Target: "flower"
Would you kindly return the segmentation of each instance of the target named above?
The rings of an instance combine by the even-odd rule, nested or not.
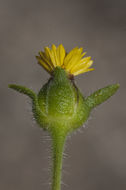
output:
[[[87,52],[83,52],[83,48],[80,48],[76,47],[73,49],[68,53],[66,53],[66,52],[63,45],[61,43],[57,48],[53,43],[51,50],[49,47],[45,47],[44,52],[40,51],[39,54],[40,55],[35,57],[37,58],[39,64],[44,67],[45,70],[51,74],[52,74],[55,68],[56,67],[60,67],[62,68],[71,75],[75,75],[74,76],[90,71],[94,70],[93,68],[89,68],[92,66],[93,62],[91,59],[91,57],[84,57],[86,53]]]
[[[84,97],[74,82],[73,75],[76,75],[93,70],[93,68],[90,68],[93,62],[90,57],[84,57],[83,48],[79,48],[77,47],[73,49],[67,54],[62,44],[57,47],[54,44],[50,50],[47,46],[44,52],[39,52],[39,56],[37,56],[38,62],[43,67],[52,75],[46,83],[42,87],[37,94],[30,89],[24,86],[20,86],[15,84],[10,84],[8,87],[15,90],[30,97],[32,101],[32,109],[34,117],[39,126],[48,132],[51,137],[52,141],[52,159],[53,163],[52,172],[52,189],[58,190],[61,189],[61,182],[62,160],[63,154],[65,141],[67,136],[74,131],[82,126],[87,120],[90,115],[91,110],[102,103],[115,94],[119,87],[119,84],[115,84],[107,86],[98,90],[87,97]]]

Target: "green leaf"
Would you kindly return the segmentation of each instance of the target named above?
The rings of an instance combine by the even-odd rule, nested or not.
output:
[[[37,97],[35,93],[30,89],[27,88],[23,86],[21,86],[14,84],[9,84],[8,87],[15,90],[28,96],[33,99]]]
[[[86,103],[91,109],[97,106],[105,101],[113,95],[115,94],[118,89],[120,85],[118,84],[112,84],[114,85],[110,85],[98,90],[86,98]]]

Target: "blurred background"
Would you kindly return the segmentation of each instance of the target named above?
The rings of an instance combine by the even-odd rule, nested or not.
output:
[[[69,138],[65,149],[65,155],[63,169],[63,180],[62,190],[68,190],[122,190],[126,190],[126,115],[125,106],[126,88],[125,84],[126,80],[126,0],[96,0],[92,1],[88,0],[21,0],[0,0],[0,97],[0,190],[50,190],[50,170],[49,165],[51,153],[50,152],[51,141],[47,133],[40,129],[34,121],[32,116],[30,99],[7,88],[9,83],[14,83],[27,86],[38,92],[42,85],[46,83],[50,76],[36,62],[35,55],[46,46],[53,43],[57,45],[62,43],[68,52],[76,46],[83,47],[88,56],[92,56],[94,64],[95,71],[90,72],[76,77],[76,82],[84,95],[86,96],[97,89],[116,82],[120,83],[120,89],[113,97],[93,111],[89,120],[85,128],[81,128],[81,132],[78,132]]]

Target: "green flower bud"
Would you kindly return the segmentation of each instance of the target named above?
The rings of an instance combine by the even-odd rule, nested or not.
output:
[[[90,110],[85,101],[85,100],[76,86],[73,79],[70,79],[68,75],[65,71],[65,70],[59,67],[56,67],[54,71],[53,75],[49,80],[42,88],[39,92],[38,95],[38,103],[41,110],[46,116],[47,118],[47,126],[44,126],[51,129],[51,128],[55,127],[53,126],[59,127],[63,126],[65,131],[71,131],[79,127],[87,120],[89,113]]]
[[[74,81],[73,77],[69,75],[68,74],[64,69],[60,67],[56,67],[54,70],[52,77],[50,78],[46,84],[42,87],[37,95],[33,92],[25,87],[23,87],[16,85],[9,85],[9,87],[14,89],[20,92],[28,95],[33,101],[33,113],[36,120],[38,122],[40,126],[46,130],[52,131],[55,128],[60,128],[60,129],[65,131],[66,133],[78,128],[83,125],[86,120],[88,119],[90,112],[94,107],[100,104],[106,100],[115,93],[119,86],[118,84],[108,86],[104,88],[97,91],[85,99],[75,84]]]

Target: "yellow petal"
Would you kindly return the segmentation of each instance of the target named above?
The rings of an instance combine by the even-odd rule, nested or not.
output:
[[[59,62],[59,66],[62,66],[63,64],[66,53],[64,48],[62,44],[60,44],[57,48],[57,57]]]
[[[91,57],[86,57],[86,58],[83,58],[83,61],[80,60],[80,62],[74,66],[75,66],[71,69],[71,72],[75,72],[76,70],[79,70],[83,68],[87,68],[87,67],[90,67],[93,64],[93,61],[90,62]],[[91,64],[91,65],[90,64]],[[90,65],[90,66],[89,65]]]
[[[85,54],[81,54],[83,50],[83,48],[77,48],[77,47],[73,49],[66,57],[64,62],[65,68],[66,70],[70,72],[71,69],[76,65],[77,65],[83,56]]]
[[[81,54],[83,50],[83,48],[79,48],[81,49],[78,49],[78,53],[77,54],[76,53],[74,57],[74,54],[69,62],[68,67],[68,68],[70,72],[75,68],[77,67],[75,66],[79,67],[77,66],[81,64],[82,57],[87,53],[85,52],[82,54]]]
[[[46,49],[49,55],[50,59],[50,60],[52,63],[55,68],[56,66],[56,64],[54,55],[53,50],[48,48],[47,46]]]
[[[60,64],[57,57],[57,50],[56,52],[57,49],[55,45],[53,43],[52,48],[52,54],[53,54],[56,66],[60,66]]]
[[[88,68],[90,69],[85,69],[87,70],[83,69],[79,70],[73,73],[74,76],[84,73],[90,71],[94,70],[94,68]]]
[[[39,54],[41,58],[43,61],[44,62],[52,69],[54,69],[54,67],[51,61],[50,62],[50,58],[49,60],[48,58],[45,54],[44,52],[39,52]]]
[[[76,47],[70,51],[66,56],[64,60],[64,65],[66,69],[66,66],[68,66],[69,62],[73,55],[75,55],[76,51],[77,53],[78,47]]]
[[[47,72],[51,73],[52,71],[50,67],[43,61],[42,60],[39,56],[36,56],[36,57],[38,61],[38,65],[39,63],[42,67],[43,65],[43,67]]]
[[[87,72],[87,69],[89,72],[89,66],[90,68],[93,63],[92,59],[91,61],[89,61],[85,64],[83,65],[79,65],[81,66],[77,65],[79,66],[75,68],[77,69],[73,69],[71,72],[71,74],[74,74],[75,76],[75,73],[86,72]],[[92,69],[92,68],[91,67],[91,69]]]
[[[80,56],[76,54],[74,55],[73,55],[66,66],[66,70],[70,71],[70,69],[72,69],[74,65],[78,64],[79,60],[80,60]]]

